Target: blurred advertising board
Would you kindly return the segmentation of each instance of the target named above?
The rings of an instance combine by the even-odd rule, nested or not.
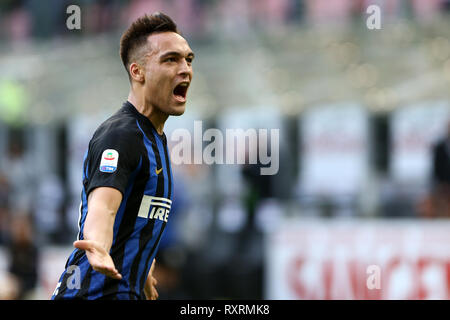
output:
[[[450,299],[450,221],[386,220],[369,221],[351,220],[296,220],[286,222],[267,236],[265,250],[265,299],[352,300],[371,300]]]
[[[445,135],[447,123],[450,119],[450,104],[446,101],[436,101],[434,102],[424,102],[401,108],[395,110],[390,118],[391,136],[391,164],[390,169],[392,177],[398,182],[420,184],[427,183],[431,177],[432,157],[432,145]]]
[[[367,110],[357,104],[347,103],[317,106],[306,111],[299,121],[301,147],[302,167],[299,179],[300,194],[317,196],[344,195],[353,195],[358,194],[363,186],[368,173],[368,154],[369,150],[368,119]]]
[[[277,157],[284,143],[285,135],[282,117],[279,109],[269,105],[259,105],[255,106],[236,106],[232,108],[225,109],[217,118],[217,128],[226,135],[226,131],[243,130],[244,143],[247,152],[254,151],[258,155],[257,162],[261,164],[260,151],[261,139],[258,134],[258,146],[253,145],[253,150],[248,136],[246,136],[250,131],[259,132],[260,129],[271,131],[272,130],[278,130],[279,136],[277,141],[271,141],[271,133],[268,133],[266,143],[267,151],[273,158],[272,149],[277,149]],[[217,173],[220,183],[218,186],[221,192],[230,196],[240,196],[245,190],[245,183],[242,175],[243,163],[239,163],[238,159],[243,150],[238,148],[237,139],[236,137],[236,143],[229,144],[230,141],[226,140],[226,149],[225,153],[235,153],[234,157],[237,165],[231,165],[225,164],[217,167]],[[244,163],[248,164],[250,160],[246,159]]]

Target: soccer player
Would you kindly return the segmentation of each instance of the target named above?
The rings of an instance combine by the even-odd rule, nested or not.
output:
[[[94,133],[85,156],[83,170],[83,187],[81,197],[78,240],[73,243],[75,248],[69,258],[51,299],[156,299],[158,295],[152,274],[156,252],[169,216],[173,192],[173,182],[166,137],[163,131],[165,121],[171,115],[182,115],[185,110],[187,92],[193,76],[192,63],[194,55],[186,40],[182,37],[175,23],[165,14],[156,13],[138,18],[122,36],[120,44],[120,56],[130,79],[130,91],[127,100],[119,110],[102,124]]]

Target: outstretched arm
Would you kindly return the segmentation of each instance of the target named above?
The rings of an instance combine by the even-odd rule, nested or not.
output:
[[[79,240],[74,242],[74,247],[85,251],[90,264],[94,270],[115,279],[123,278],[115,267],[109,252],[111,248],[113,239],[113,228],[116,214],[122,200],[122,196],[121,192],[114,188],[106,187],[99,187],[90,192],[88,200],[88,212],[84,226],[84,232],[83,230],[84,240]]]

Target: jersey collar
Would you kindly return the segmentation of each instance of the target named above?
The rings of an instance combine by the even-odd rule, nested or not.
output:
[[[166,142],[166,137],[164,131],[162,135],[159,134],[154,126],[150,120],[138,111],[134,105],[131,102],[127,101],[123,104],[123,109],[130,112],[136,116],[137,118],[141,120],[140,122],[149,126],[156,134],[156,135],[160,137],[162,141]]]

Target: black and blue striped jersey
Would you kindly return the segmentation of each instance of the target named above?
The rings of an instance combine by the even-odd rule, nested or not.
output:
[[[123,198],[116,215],[113,230],[113,240],[110,253],[116,268],[122,276],[122,280],[115,280],[93,270],[83,250],[75,249],[68,259],[52,299],[96,299],[108,297],[114,299],[145,299],[144,286],[151,264],[155,256],[167,222],[172,202],[173,181],[166,136],[158,134],[149,119],[139,113],[128,100],[116,113],[99,126],[93,135],[84,159],[83,172],[83,186],[81,197],[78,240],[83,240],[83,230],[88,208],[87,201],[89,193],[96,187],[114,187],[122,193]],[[76,270],[79,279],[73,279]]]

